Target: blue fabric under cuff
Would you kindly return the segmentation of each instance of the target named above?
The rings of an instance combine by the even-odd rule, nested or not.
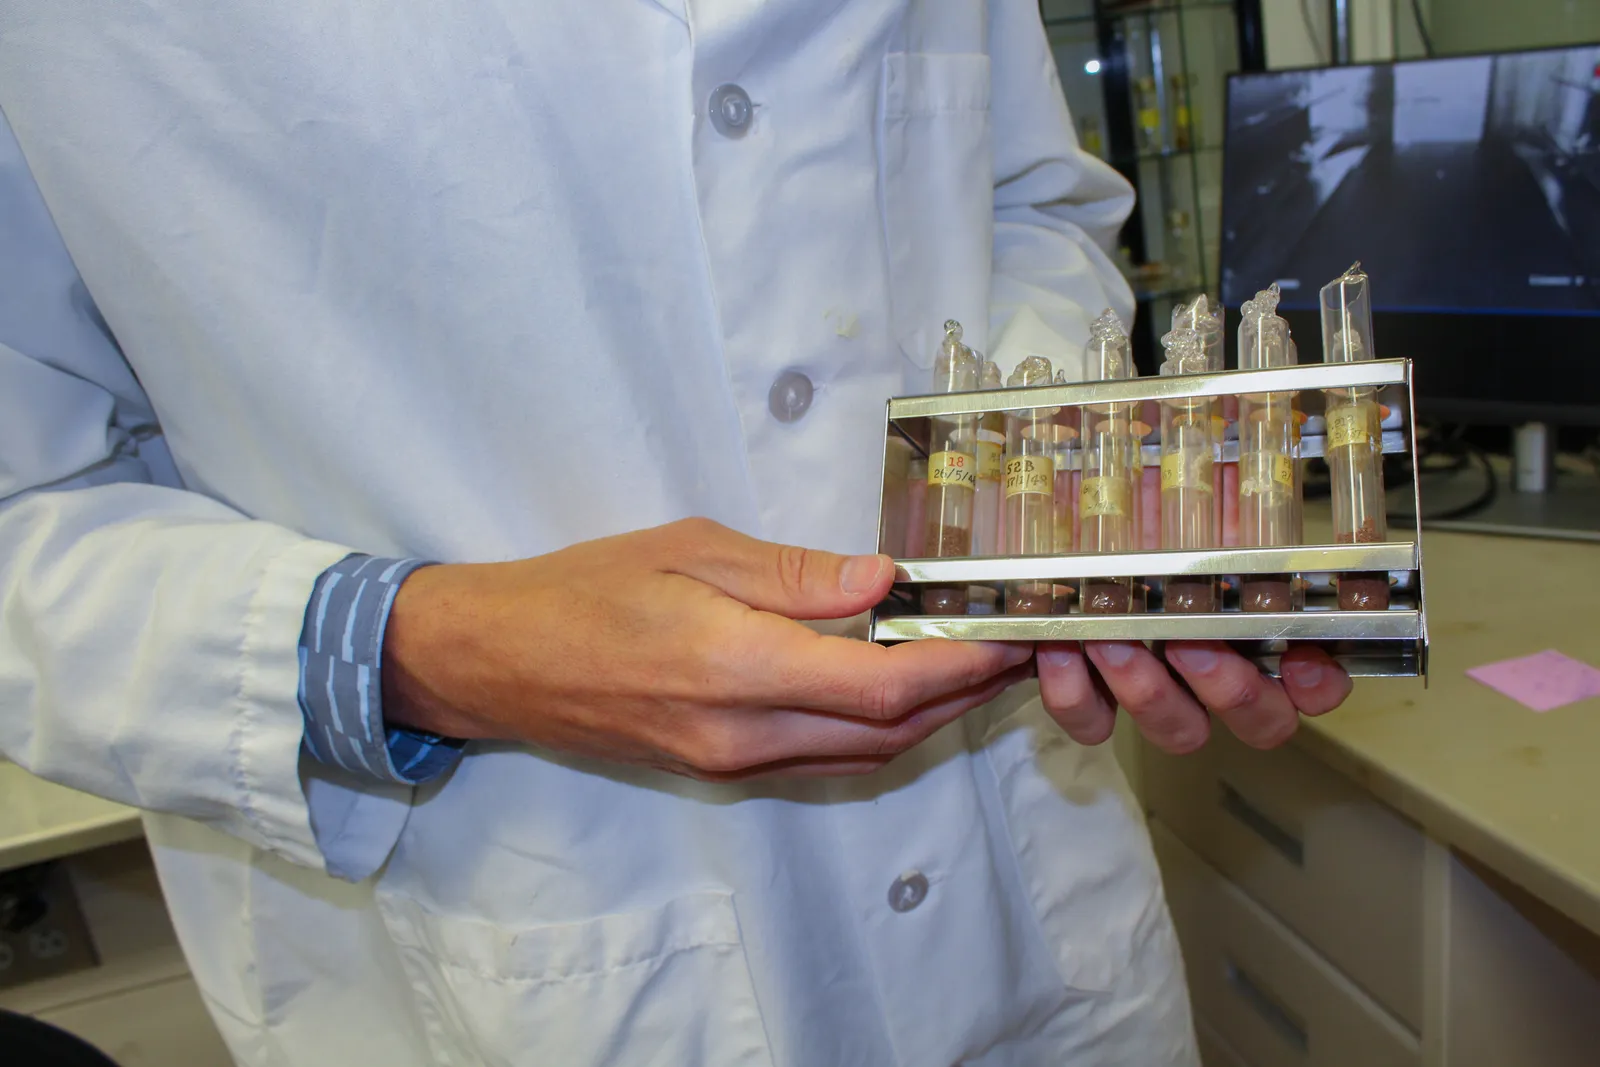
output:
[[[315,759],[377,781],[416,785],[438,776],[460,757],[462,742],[418,731],[384,726],[381,667],[384,635],[396,594],[404,580],[429,560],[384,558],[356,554],[337,562],[318,578],[308,604],[299,645],[300,673],[299,700],[305,719],[304,748]]]

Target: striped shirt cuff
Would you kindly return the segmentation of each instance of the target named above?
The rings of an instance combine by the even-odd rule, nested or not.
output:
[[[321,573],[308,604],[299,645],[300,677],[299,698],[305,721],[304,747],[313,758],[376,781],[414,785],[438,776],[460,757],[462,742],[412,730],[384,726],[381,670],[384,633],[394,599],[403,581],[428,560],[383,558],[355,554],[347,557]]]

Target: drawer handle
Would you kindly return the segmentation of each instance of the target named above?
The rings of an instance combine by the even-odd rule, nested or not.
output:
[[[1221,781],[1222,808],[1297,867],[1304,867],[1304,846],[1299,837],[1284,828],[1244,797],[1228,783]]]
[[[1267,992],[1246,972],[1229,958],[1224,962],[1228,983],[1241,998],[1274,1030],[1287,1042],[1301,1053],[1309,1053],[1309,1036],[1303,1023],[1292,1013]]]

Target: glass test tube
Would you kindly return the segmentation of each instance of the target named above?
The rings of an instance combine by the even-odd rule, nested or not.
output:
[[[971,555],[975,488],[977,480],[976,432],[978,416],[961,415],[931,419],[923,557],[934,558],[966,557]],[[951,393],[971,391],[979,385],[980,365],[973,351],[961,343],[962,327],[954,319],[945,324],[946,334],[935,362],[934,392]],[[925,586],[922,595],[923,612],[929,615],[963,615],[967,608],[967,586]]]
[[[1003,412],[987,412],[978,418],[976,448],[978,464],[972,530],[973,556],[997,556],[1001,548],[999,538],[1005,444],[1005,421]],[[981,364],[979,388],[986,390],[1005,388],[998,365],[985,359]]]
[[[1077,532],[1075,506],[1077,498],[1076,487],[1080,477],[1078,469],[1077,414],[1071,407],[1058,408],[1052,422],[1053,443],[1051,452],[1055,470],[1053,521],[1053,550],[1056,555],[1077,552]],[[1053,612],[1059,615],[1070,614],[1077,590],[1075,585],[1058,579],[1052,586]],[[1058,385],[1068,385],[1065,370],[1057,370],[1053,382]]]
[[[1133,532],[1135,549],[1141,551],[1159,548],[1160,525],[1159,520],[1160,499],[1159,464],[1147,469],[1145,458],[1146,444],[1159,422],[1159,406],[1152,401],[1136,406],[1132,430],[1134,438],[1134,499]],[[1149,586],[1147,579],[1135,576],[1133,590],[1135,604],[1133,611],[1141,613],[1147,610]]]
[[[1003,506],[1002,490],[1005,444],[1005,420],[1003,412],[995,411],[979,416],[976,446],[978,466],[974,500],[973,537],[973,556],[995,556],[1001,553],[1000,529]],[[968,614],[995,614],[997,595],[995,586],[969,586]],[[981,359],[980,388],[986,390],[1004,388],[1004,382],[995,362]]]
[[[908,464],[906,477],[905,540],[899,555],[913,558],[921,556],[926,535],[927,470],[928,464],[926,459],[914,456]]]
[[[911,445],[902,436],[889,435],[885,447],[885,465],[881,506],[878,551],[893,556],[901,555],[906,542],[906,525],[910,496],[907,481],[912,455]]]
[[[1168,550],[1202,550],[1216,547],[1213,477],[1216,445],[1212,399],[1201,397],[1162,401],[1161,546]],[[1214,612],[1220,609],[1219,585],[1215,576],[1171,576],[1166,579],[1165,611],[1176,613]],[[1184,327],[1162,338],[1168,355],[1159,372],[1164,376],[1205,372],[1205,355],[1199,333]]]
[[[1330,472],[1335,541],[1342,544],[1383,542],[1387,537],[1383,478],[1381,417],[1374,387],[1326,390],[1326,459]],[[1326,362],[1348,362],[1374,359],[1368,279],[1358,263],[1321,290],[1321,303],[1324,358]],[[1342,574],[1338,582],[1338,606],[1343,610],[1384,610],[1389,605],[1389,583],[1386,571]]]
[[[1238,507],[1240,543],[1251,548],[1295,545],[1297,525],[1295,485],[1296,441],[1292,393],[1245,394],[1239,398],[1239,450]],[[1276,283],[1244,305],[1239,333],[1239,364],[1241,371],[1289,366],[1288,326],[1275,312],[1280,297]],[[1291,574],[1244,574],[1241,581],[1241,609],[1248,612],[1286,612],[1294,609],[1294,586]]]
[[[1081,411],[1082,473],[1078,496],[1079,538],[1081,552],[1103,554],[1131,552],[1139,548],[1136,535],[1138,446],[1133,430],[1134,403],[1084,406]],[[1092,324],[1086,366],[1090,379],[1102,381],[1123,380],[1135,376],[1129,340],[1114,312],[1108,310]],[[1085,614],[1125,614],[1138,610],[1134,577],[1084,579],[1081,602]]]
[[[1016,556],[1052,554],[1054,546],[1054,512],[1055,470],[1052,454],[1055,408],[1018,409],[1006,413],[1007,443],[1004,491],[1006,509],[1005,524],[1006,554]],[[1053,611],[1053,583],[1048,580],[1007,582],[1006,613],[1020,615],[1050,615]],[[1052,380],[1050,361],[1040,356],[1030,356],[1021,361],[1008,380],[1009,388],[1050,385]]]
[[[1208,372],[1221,372],[1224,368],[1224,318],[1221,306],[1212,307],[1204,294],[1199,294],[1192,303],[1178,305],[1172,313],[1172,328],[1176,330],[1186,328],[1194,330],[1199,336],[1204,353],[1204,369]],[[1226,424],[1220,404],[1213,404],[1214,434],[1217,461],[1213,467],[1213,493],[1212,497],[1217,546],[1223,545],[1225,496],[1223,491],[1224,469],[1221,459],[1221,452],[1226,433]]]

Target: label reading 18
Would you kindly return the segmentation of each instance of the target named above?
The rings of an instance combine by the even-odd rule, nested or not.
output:
[[[1083,480],[1080,489],[1079,514],[1081,518],[1126,516],[1129,512],[1131,489],[1128,479],[1112,477],[1090,477]]]
[[[1364,445],[1370,442],[1369,420],[1370,416],[1370,407],[1366,403],[1352,406],[1341,407],[1327,413],[1328,441],[1328,450],[1358,444]]]
[[[934,452],[929,458],[928,469],[928,486],[933,487],[960,486],[970,489],[975,488],[977,476],[977,463],[974,455],[955,451]]]
[[[1055,472],[1053,461],[1047,456],[1025,456],[1007,459],[1005,463],[1005,496],[1009,497],[1024,493],[1053,495]]]

